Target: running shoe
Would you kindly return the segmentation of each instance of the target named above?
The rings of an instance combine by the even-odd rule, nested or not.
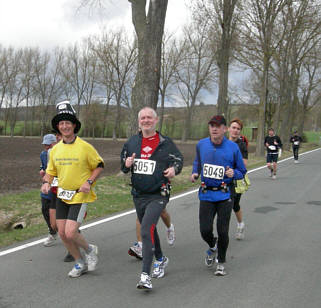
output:
[[[129,248],[128,253],[129,255],[137,258],[141,260],[142,258],[142,247],[136,242],[135,241],[134,245]]]
[[[217,250],[217,249],[216,245],[212,250],[211,248],[206,251],[205,264],[208,267],[214,266],[212,265],[214,264]]]
[[[152,289],[152,285],[150,276],[147,273],[143,272],[142,272],[140,277],[140,281],[136,284],[137,289],[143,289],[150,290]]]
[[[170,246],[173,246],[176,238],[175,233],[174,225],[172,223],[169,229],[168,227],[167,234],[167,241]]]
[[[75,261],[74,257],[68,252],[66,256],[65,256],[63,261],[66,262],[71,262]]]
[[[84,263],[76,263],[72,269],[68,274],[68,276],[72,278],[76,278],[80,276],[84,273],[87,272],[88,268],[86,264]]]
[[[98,247],[95,245],[89,244],[89,246],[91,249],[90,253],[88,255],[87,253],[85,254],[86,258],[86,260],[88,267],[88,271],[94,271],[96,268],[98,261]]]
[[[296,164],[300,162],[298,160],[294,160],[294,164],[295,162]]]
[[[276,179],[276,175],[273,175],[272,178],[274,181]]]
[[[47,238],[44,243],[45,248],[46,247],[49,247],[53,245],[54,245],[56,238],[57,238],[57,234],[49,234]]]
[[[214,275],[219,276],[225,276],[227,274],[225,270],[224,265],[222,263],[218,263],[216,267],[216,269],[214,273]]]
[[[163,256],[161,261],[156,260],[154,263],[153,267],[152,278],[162,278],[164,276],[165,272],[165,268],[168,264],[169,260],[166,256]]]
[[[235,238],[238,240],[243,240],[244,238],[244,234],[245,224],[243,223],[239,224],[238,224],[236,233]]]

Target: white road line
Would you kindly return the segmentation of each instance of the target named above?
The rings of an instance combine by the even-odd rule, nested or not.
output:
[[[137,211],[134,210],[130,210],[123,213],[119,214],[91,223],[89,223],[85,225],[80,227],[81,230],[87,229],[106,222],[112,221],[119,218],[132,214],[133,214]],[[47,239],[45,238],[38,240],[28,243],[9,249],[2,251],[0,251],[0,256],[2,256],[18,251],[22,250],[26,248],[31,247],[42,243]],[[195,189],[173,197],[169,199],[171,201],[188,195],[194,193],[198,191],[198,189]],[[266,168],[266,165],[250,170],[249,169],[248,173],[252,173],[259,170]],[[321,148],[320,148],[305,152],[299,155],[302,156],[320,150]],[[285,162],[285,161],[293,159],[293,157],[289,157],[277,162],[280,163]]]

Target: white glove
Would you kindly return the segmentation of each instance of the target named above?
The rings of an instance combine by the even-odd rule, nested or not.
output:
[[[282,149],[280,148],[278,152],[278,155],[280,159],[282,155]]]

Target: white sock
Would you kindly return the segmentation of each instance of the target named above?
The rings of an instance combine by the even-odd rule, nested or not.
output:
[[[137,242],[139,247],[142,247],[142,243],[143,242],[139,241]]]
[[[245,225],[243,221],[239,223],[237,223],[237,225],[239,228],[243,228]]]

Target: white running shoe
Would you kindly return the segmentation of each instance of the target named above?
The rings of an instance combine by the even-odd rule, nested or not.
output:
[[[273,175],[272,178],[274,181],[276,179],[276,175]]]
[[[155,261],[153,267],[152,278],[162,278],[164,276],[165,272],[165,268],[168,264],[169,260],[166,256],[163,256],[162,259],[162,261]]]
[[[300,162],[298,160],[294,160],[294,164],[295,162],[296,164]]]
[[[87,272],[88,268],[86,264],[82,263],[76,263],[72,269],[68,274],[68,276],[72,278],[76,278],[80,276],[84,273]]]
[[[214,273],[214,275],[219,276],[225,276],[227,274],[225,270],[224,265],[222,263],[218,263],[216,267],[216,269]]]
[[[88,271],[94,271],[96,268],[98,261],[98,247],[95,245],[89,244],[90,249],[91,247],[91,252],[89,254],[85,254],[86,258],[86,260],[88,267]]]
[[[53,245],[54,245],[55,241],[57,237],[57,234],[51,235],[53,234],[49,234],[47,238],[44,243],[45,248],[46,247],[49,247]]]
[[[152,289],[152,285],[150,276],[147,273],[143,272],[142,274],[141,272],[140,280],[137,284],[136,287],[139,289],[145,289],[150,290]]]
[[[238,224],[236,233],[235,238],[238,240],[243,240],[244,238],[244,234],[245,224],[243,223],[239,224]]]
[[[135,241],[134,245],[129,248],[128,253],[131,256],[133,256],[141,260],[142,258],[142,247],[136,242]]]
[[[171,224],[170,228],[167,229],[167,241],[170,246],[173,246],[176,238],[175,233],[174,225],[172,224]]]

